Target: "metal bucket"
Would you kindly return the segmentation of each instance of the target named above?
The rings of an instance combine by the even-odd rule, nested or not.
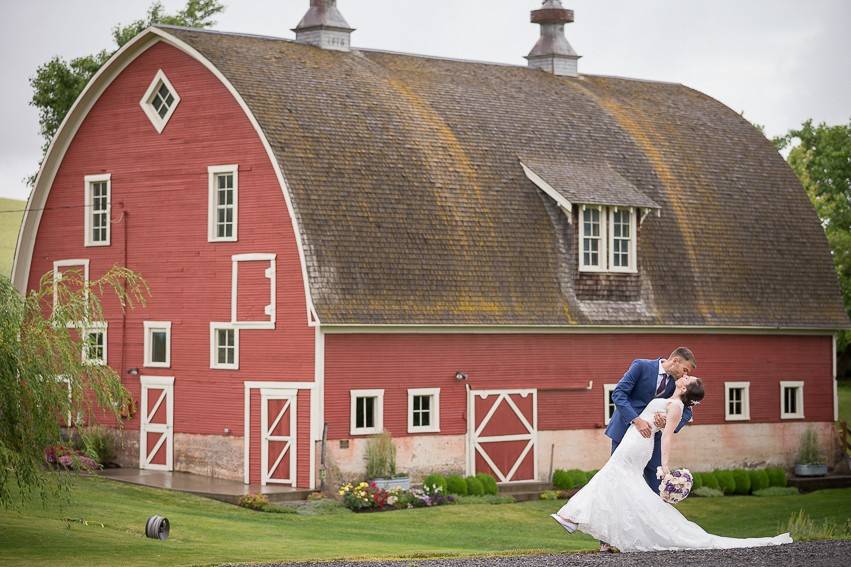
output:
[[[158,515],[153,516],[149,517],[146,524],[145,533],[148,538],[163,540],[168,539],[170,528],[168,519]]]

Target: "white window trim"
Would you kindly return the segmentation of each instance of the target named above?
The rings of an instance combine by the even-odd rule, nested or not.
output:
[[[82,340],[83,338],[81,357],[83,362],[94,365],[106,365],[108,360],[108,353],[107,349],[108,341],[108,322],[96,322],[89,324],[82,334]],[[91,360],[87,358],[87,347],[88,335],[94,332],[103,333],[103,356],[102,360]]]
[[[725,404],[724,409],[726,421],[750,421],[750,415],[749,392],[750,382],[725,382]],[[730,398],[729,393],[731,388],[739,388],[743,389],[742,406],[742,415],[733,415],[729,413],[729,408]]]
[[[228,165],[208,166],[208,242],[238,242],[238,164]],[[217,193],[216,176],[220,174],[229,174],[233,174],[233,235],[230,237],[217,237]]]
[[[239,370],[239,328],[228,322],[210,322],[210,369],[228,369]],[[219,363],[217,355],[218,354],[217,333],[218,330],[234,330],[234,364]]]
[[[384,389],[373,389],[369,390],[350,390],[350,434],[353,436],[378,434],[383,432],[383,421]],[[377,398],[376,404],[374,411],[375,426],[370,428],[356,428],[356,400],[360,397],[373,397]]]
[[[579,209],[578,229],[579,239],[578,238],[579,246],[578,251],[580,272],[604,272],[608,271],[606,265],[608,257],[607,248],[608,235],[607,224],[608,215],[605,207],[594,205],[582,205]],[[600,237],[599,235],[600,248],[599,253],[600,265],[586,265],[584,261],[584,243],[585,239],[584,232],[584,211],[587,209],[596,209],[600,211]]]
[[[60,268],[65,267],[83,266],[84,288],[84,300],[87,304],[88,294],[89,270],[89,259],[69,259],[67,260],[62,260],[54,261],[53,266],[53,308],[55,309],[58,294],[57,285],[58,281],[60,281],[62,276],[61,273]]]
[[[619,273],[637,273],[637,268],[636,254],[637,250],[637,230],[636,213],[634,208],[624,207],[609,207],[607,215],[609,219],[608,244],[609,255],[608,260],[609,271]],[[628,266],[624,267],[616,267],[614,261],[614,213],[623,210],[627,210],[629,215],[630,235],[628,256],[629,262]]]
[[[144,366],[152,368],[170,368],[171,354],[171,321],[144,321]],[[156,330],[166,330],[166,362],[153,362],[151,359],[151,331]]]
[[[159,69],[142,98],[140,101],[140,105],[146,115],[153,125],[157,132],[161,134],[180,102],[180,97],[161,68]],[[161,118],[153,107],[152,102],[154,96],[159,87],[160,81],[164,83],[174,97],[174,102],[165,115]]]
[[[610,423],[611,419],[608,413],[609,405],[609,395],[611,391],[612,393],[618,384],[614,383],[612,384],[603,384],[604,401],[604,424],[607,425]]]
[[[780,381],[780,413],[781,419],[804,419],[804,381]],[[799,412],[794,413],[786,413],[784,405],[785,398],[784,396],[786,388],[790,388],[792,387],[797,388],[797,397],[796,404]]]
[[[276,321],[276,254],[260,253],[251,253],[247,254],[232,255],[231,324],[236,328],[265,329],[274,329]],[[266,306],[264,311],[270,320],[262,321],[237,321],[238,277],[238,263],[249,261],[268,261],[269,265],[265,272],[265,276],[270,282],[270,303]]]
[[[408,389],[408,433],[415,433],[440,432],[440,419],[439,415],[440,401],[440,388],[422,388],[418,389]],[[432,401],[430,411],[430,425],[426,426],[414,426],[413,420],[414,414],[414,396],[432,396]]]
[[[111,246],[111,174],[86,175],[84,179],[84,246],[88,247]],[[107,217],[106,228],[106,241],[96,242],[92,239],[92,219],[94,211],[93,209],[92,184],[106,181],[107,199],[107,204],[106,213]]]

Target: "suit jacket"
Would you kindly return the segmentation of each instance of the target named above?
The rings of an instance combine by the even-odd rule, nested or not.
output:
[[[656,396],[658,372],[660,359],[635,359],[612,393],[612,399],[616,408],[604,433],[619,444],[632,422]],[[691,408],[684,408],[682,418],[675,431],[677,432],[693,417]],[[675,387],[674,381],[670,381],[665,391],[660,397],[668,397],[673,394]]]

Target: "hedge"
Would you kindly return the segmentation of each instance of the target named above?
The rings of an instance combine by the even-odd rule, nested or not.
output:
[[[720,485],[717,477],[714,472],[702,472],[701,477],[703,486],[716,490],[720,490]]]
[[[473,476],[470,476],[465,479],[466,481],[466,485],[467,493],[472,496],[481,496],[485,494],[484,488],[482,482],[477,478]]]
[[[787,480],[785,470],[781,468],[774,467],[766,469],[767,474],[769,479],[769,483],[771,487],[785,487],[787,484]]]
[[[431,491],[435,488],[439,487],[442,494],[447,494],[447,482],[446,477],[440,474],[436,474],[431,474],[426,477],[423,482],[423,488],[427,491]]]
[[[483,486],[485,494],[490,495],[498,495],[498,488],[496,480],[494,477],[486,473],[479,473],[474,476],[479,479]]]
[[[468,489],[467,484],[464,478],[458,475],[450,475],[446,477],[446,489],[448,494],[463,496],[468,495]]]
[[[732,472],[728,470],[717,470],[713,472],[718,481],[719,487],[724,493],[725,495],[736,493],[736,483]]]
[[[751,482],[751,492],[753,493],[768,488],[770,485],[769,475],[765,469],[757,469],[749,471]]]
[[[732,470],[732,475],[735,482],[735,494],[742,495],[748,495],[751,491],[751,478],[748,470],[740,469]]]
[[[692,487],[692,491],[699,489],[703,486],[703,482],[702,473],[698,472],[693,472],[692,475],[693,482]]]

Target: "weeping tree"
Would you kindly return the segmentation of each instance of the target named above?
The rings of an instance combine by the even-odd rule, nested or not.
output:
[[[39,491],[44,498],[50,489],[60,488],[65,482],[65,475],[47,475],[45,465],[45,448],[62,442],[62,428],[68,416],[79,416],[84,420],[90,419],[96,411],[111,415],[119,424],[121,414],[131,402],[118,373],[109,366],[89,363],[85,359],[86,329],[92,329],[105,320],[101,300],[105,294],[113,294],[123,311],[144,304],[150,290],[141,276],[126,268],[113,267],[97,280],[86,281],[81,272],[69,268],[55,278],[51,272],[42,277],[38,288],[22,296],[5,276],[0,276],[0,508],[9,508],[16,503],[15,494],[19,493],[22,501]]]

